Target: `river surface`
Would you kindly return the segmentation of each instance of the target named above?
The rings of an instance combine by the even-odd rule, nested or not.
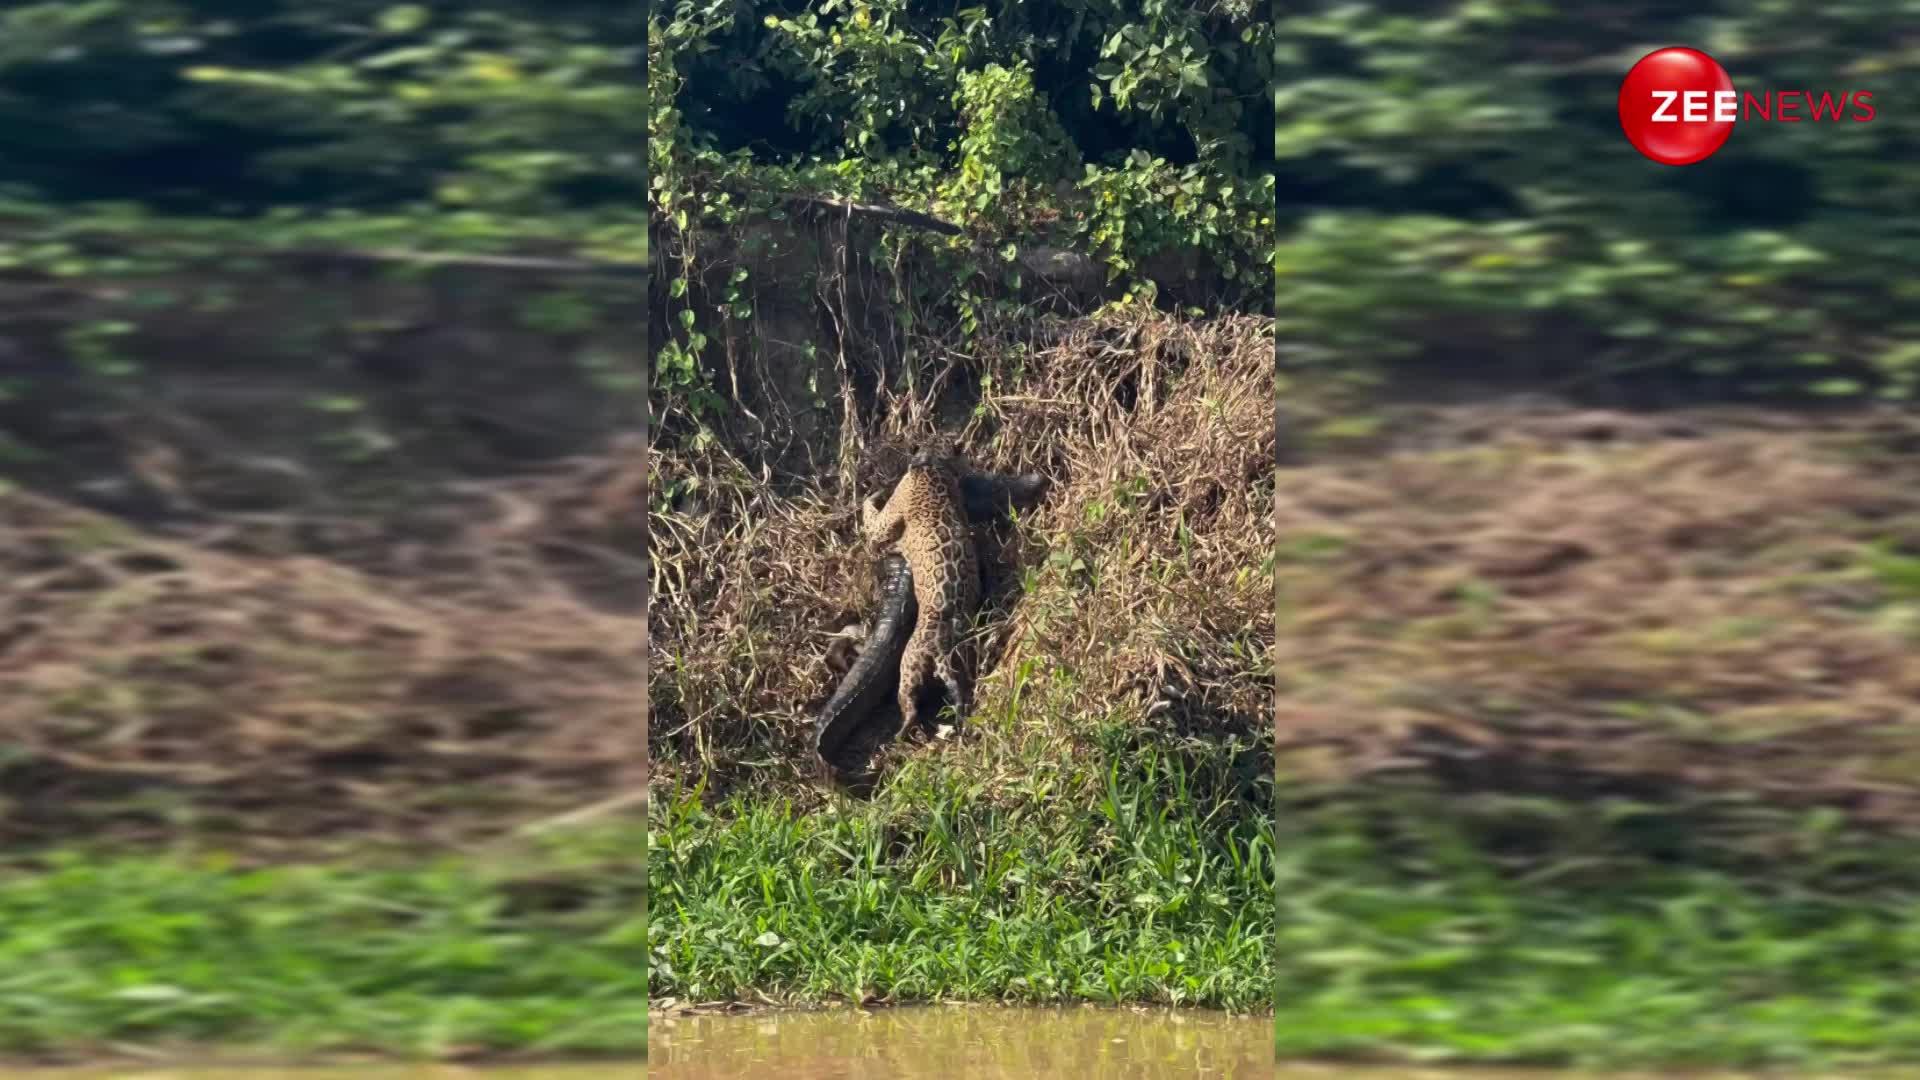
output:
[[[781,1080],[1047,1080],[1051,1078],[1143,1080],[1178,1077],[1284,1080],[1570,1080],[1593,1075],[1573,1072],[1273,1064],[1271,1019],[1195,1011],[1140,1011],[1082,1008],[923,1007],[866,1011],[853,1009],[732,1015],[654,1015],[649,1028],[650,1062],[530,1066],[440,1066],[364,1065],[311,1068],[146,1066],[0,1070],[0,1080],[627,1080],[712,1080],[765,1077]],[[1668,1073],[1665,1080],[1736,1080],[1749,1075],[1729,1072]],[[1656,1073],[1619,1073],[1606,1080],[1664,1080]],[[1816,1080],[1813,1072],[1798,1072],[1795,1080]]]
[[[943,1078],[1159,1078],[1163,1077],[1272,1078],[1272,1019],[1201,1012],[935,1007],[653,1018],[649,1032],[649,1080],[701,1080],[761,1076],[792,1080],[903,1080]]]
[[[1512,1069],[1400,1068],[1323,1064],[1274,1065],[1272,1017],[1234,1017],[1200,1011],[930,1007],[864,1011],[851,1009],[735,1015],[653,1016],[649,1031],[648,1080],[715,1080],[765,1076],[781,1080],[1047,1080],[1123,1080],[1185,1077],[1278,1080],[1589,1080],[1603,1074]],[[1752,1074],[1699,1071],[1663,1075],[1649,1072],[1605,1074],[1605,1080],[1739,1080]],[[1794,1072],[1794,1080],[1818,1080],[1819,1073]]]

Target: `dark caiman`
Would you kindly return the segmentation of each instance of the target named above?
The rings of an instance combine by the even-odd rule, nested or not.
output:
[[[830,779],[849,771],[844,753],[861,733],[884,713],[895,698],[902,652],[918,616],[912,573],[903,557],[891,552],[881,560],[878,604],[865,641],[837,688],[817,713],[814,728],[816,763]],[[1046,478],[1034,473],[1015,475],[967,473],[961,477],[962,499],[970,525],[997,520],[1014,508],[1031,505],[1047,488]]]

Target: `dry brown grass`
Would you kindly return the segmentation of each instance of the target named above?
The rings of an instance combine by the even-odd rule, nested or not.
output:
[[[1868,819],[1920,825],[1920,596],[1901,568],[1920,551],[1920,427],[1912,416],[1826,419],[1695,410],[1652,423],[1603,414],[1511,416],[1471,408],[1434,411],[1398,428],[1421,435],[1418,448],[1328,460],[1284,473],[1278,507],[1281,626],[1278,653],[1283,771],[1340,782],[1394,770],[1425,772],[1473,789],[1568,794],[1583,788],[1646,796],[1735,792],[1781,806],[1833,805]]]
[[[1053,488],[988,562],[1006,580],[987,605],[976,718],[1018,716],[1013,728],[1070,743],[1099,719],[1168,724],[1200,734],[1265,730],[1270,700],[1271,593],[1268,573],[1274,444],[1271,322],[1247,317],[1188,322],[1117,310],[1091,319],[1039,324],[1030,338],[917,372],[924,398],[887,397],[830,472],[775,483],[751,457],[720,448],[653,455],[652,767],[665,774],[705,773],[717,787],[748,776],[785,785],[798,782],[809,755],[810,711],[831,687],[824,659],[830,634],[851,616],[866,613],[873,555],[857,542],[857,499],[898,476],[905,446],[937,433],[953,440],[976,468],[1045,473]],[[847,490],[840,475],[857,476],[860,490]]]
[[[395,840],[442,842],[481,836],[607,798],[638,781],[643,684],[637,577],[638,513],[623,523],[602,513],[623,472],[611,460],[576,463],[562,475],[478,485],[472,494],[494,512],[439,506],[442,528],[377,520],[312,521],[288,517],[214,523],[191,535],[163,536],[38,493],[0,492],[0,819],[0,839],[10,842],[96,838],[158,840],[200,831],[263,852]]]

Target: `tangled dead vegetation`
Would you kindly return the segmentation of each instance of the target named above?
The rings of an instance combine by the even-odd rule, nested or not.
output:
[[[897,383],[934,387],[925,399],[886,396],[831,473],[777,481],[754,457],[722,446],[657,449],[653,455],[652,764],[657,772],[704,775],[714,791],[746,777],[801,781],[810,709],[827,695],[832,677],[824,662],[832,632],[867,611],[874,555],[858,542],[858,499],[897,479],[910,446],[930,437],[953,439],[973,466],[1000,472],[1043,472],[1052,482],[1044,502],[983,552],[995,586],[988,597],[975,716],[1017,715],[1019,729],[1071,743],[1105,720],[1164,725],[1198,736],[1253,735],[1269,728],[1272,603],[1269,578],[1274,441],[1271,321],[1247,316],[1188,322],[1137,310],[1111,310],[1092,318],[1030,323],[1029,337],[977,352],[945,373]]]
[[[1815,417],[1687,409],[1655,420],[1589,412],[1438,409],[1399,427],[1421,437],[1366,456],[1334,458],[1287,472],[1278,501],[1280,635],[1277,652],[1283,774],[1340,784],[1395,771],[1435,777],[1459,788],[1508,794],[1609,794],[1650,801],[1738,796],[1778,807],[1834,807],[1868,821],[1920,828],[1920,419],[1908,414]]]
[[[255,852],[305,852],[317,845],[469,840],[615,796],[640,780],[639,711],[643,698],[638,454],[568,462],[550,475],[466,486],[465,494],[393,519],[238,515],[157,533],[41,493],[0,490],[0,843],[177,838],[190,831]]]

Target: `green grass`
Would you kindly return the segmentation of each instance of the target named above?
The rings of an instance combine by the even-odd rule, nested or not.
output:
[[[1460,808],[1429,800],[1373,807],[1371,816],[1307,811],[1282,828],[1278,899],[1276,1051],[1283,1057],[1350,1056],[1589,1066],[1839,1066],[1920,1061],[1920,846],[1839,834],[1817,819],[1776,862],[1709,852],[1704,843],[1662,852],[1617,830],[1610,843],[1574,842],[1571,831],[1536,834],[1523,856]],[[1589,806],[1582,826],[1590,839],[1607,808]],[[1703,814],[1693,824],[1707,834],[1716,824]]]
[[[698,790],[656,791],[650,819],[650,959],[655,1000],[771,1000],[791,1004],[850,999],[1147,1002],[1261,1010],[1270,996],[1272,834],[1265,786],[1235,775],[1253,755],[1227,744],[1134,744],[1117,729],[1107,729],[1096,751],[1029,770],[1017,784],[987,782],[945,754],[910,758],[868,804],[844,800],[809,814],[779,796],[739,795],[705,808]]]
[[[179,854],[136,856],[63,852],[0,863],[0,1055],[87,1054],[132,1044],[212,1046],[294,1056],[331,1051],[373,1051],[420,1057],[492,1051],[540,1054],[645,1053],[646,999],[639,835],[629,827],[506,855],[455,857],[387,868],[324,866],[236,868],[222,857]]]

